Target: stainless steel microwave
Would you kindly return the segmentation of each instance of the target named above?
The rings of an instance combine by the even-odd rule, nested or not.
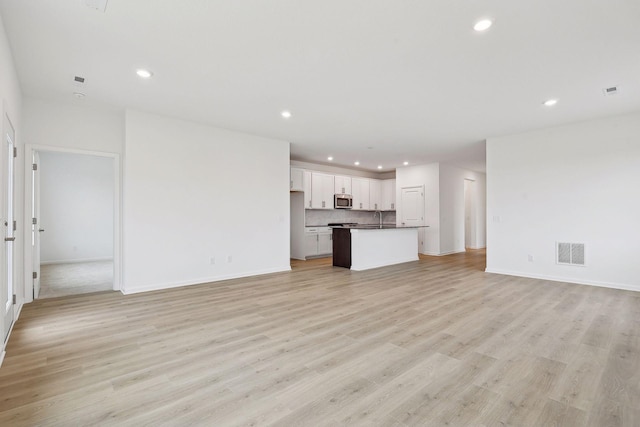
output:
[[[334,199],[334,208],[337,209],[350,209],[353,207],[352,204],[352,196],[348,194],[335,194]]]

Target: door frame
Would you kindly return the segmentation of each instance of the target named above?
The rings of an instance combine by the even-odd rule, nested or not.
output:
[[[477,196],[476,179],[464,178],[463,184],[464,210],[464,219],[463,223],[464,235],[464,249],[477,249]],[[467,223],[467,213],[470,217],[468,225]],[[467,237],[469,237],[469,244],[467,247]],[[467,201],[469,201],[469,206],[467,206]]]
[[[24,245],[24,280],[25,302],[32,302],[34,289],[32,273],[32,267],[33,263],[31,239],[31,225],[32,199],[31,195],[32,183],[32,161],[34,151],[40,152],[44,151],[105,157],[113,159],[114,189],[113,210],[113,258],[114,266],[113,291],[121,291],[122,285],[122,233],[121,186],[121,165],[120,154],[116,153],[93,151],[35,144],[25,144],[24,167],[25,172],[24,183],[25,192],[24,203],[24,242],[30,242]]]
[[[17,161],[14,153],[17,152],[17,131],[4,105],[4,99],[3,104],[0,127],[1,150],[0,157],[1,163],[5,165],[0,167],[3,172],[0,177],[1,187],[0,191],[2,216],[6,221],[6,225],[0,225],[6,227],[8,231],[2,230],[2,258],[0,262],[7,266],[6,270],[0,268],[2,276],[0,285],[3,289],[6,285],[7,303],[0,301],[0,343],[2,343],[2,353],[0,353],[0,365],[4,357],[4,347],[7,342],[18,315],[19,303],[13,299],[18,293],[16,277],[16,259],[19,252],[16,237],[18,233],[14,226],[17,222],[16,217],[16,201]],[[7,148],[9,129],[12,129],[12,151]],[[11,242],[6,242],[5,237],[13,238]],[[7,215],[11,209],[11,216]],[[10,168],[8,163],[12,163]]]

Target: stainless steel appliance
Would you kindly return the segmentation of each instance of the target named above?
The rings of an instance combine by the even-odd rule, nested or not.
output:
[[[352,204],[352,196],[349,194],[335,194],[334,199],[334,208],[337,209],[350,209],[353,207]]]

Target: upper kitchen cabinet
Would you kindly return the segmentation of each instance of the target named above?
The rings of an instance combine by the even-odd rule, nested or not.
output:
[[[353,208],[355,210],[370,210],[370,180],[365,178],[360,178],[352,177],[352,184]]]
[[[382,188],[381,181],[376,179],[369,180],[369,191],[370,195],[369,208],[371,210],[382,210],[382,199],[381,194]]]
[[[311,175],[311,209],[334,209],[334,176],[322,173],[312,172]]]
[[[290,170],[290,191],[304,191],[304,170],[299,168],[295,168],[291,167]]]
[[[334,192],[337,194],[352,194],[352,178],[347,176],[340,176],[336,175],[335,178]]]
[[[388,179],[386,180],[382,180],[381,190],[382,206],[381,210],[388,211],[396,211],[396,179]]]

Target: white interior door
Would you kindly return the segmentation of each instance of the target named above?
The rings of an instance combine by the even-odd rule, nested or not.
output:
[[[32,174],[32,224],[31,228],[32,260],[33,282],[33,295],[34,299],[39,298],[40,290],[40,233],[45,231],[41,226],[40,203],[40,167],[39,152],[33,151]]]
[[[418,186],[414,187],[403,187],[401,190],[401,225],[412,226],[424,225],[424,190],[422,186]]]
[[[424,198],[424,189],[421,185],[414,187],[405,187],[401,188],[401,197],[400,201],[401,205],[399,207],[401,212],[400,221],[400,226],[413,226],[424,225],[424,211],[425,207]],[[424,229],[418,229],[418,252],[424,252],[424,242],[425,236]]]
[[[13,254],[15,235],[14,210],[14,164],[15,132],[8,118],[4,117],[3,147],[2,158],[4,165],[2,177],[3,194],[2,207],[3,222],[5,230],[2,248],[2,288],[0,297],[1,311],[3,318],[3,341],[5,341],[14,319],[14,295],[13,276],[14,272],[13,265]]]

